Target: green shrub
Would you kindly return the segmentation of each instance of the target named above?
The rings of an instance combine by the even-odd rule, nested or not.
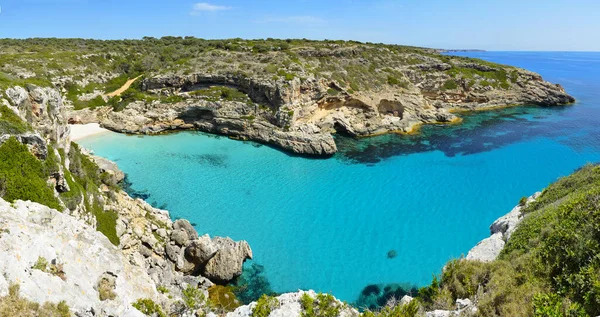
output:
[[[47,272],[48,268],[48,262],[45,258],[40,256],[32,267],[32,269],[34,269],[39,270],[43,272]]]
[[[54,196],[54,191],[47,183],[48,175],[43,163],[30,153],[27,147],[19,142],[16,138],[11,137],[0,146],[0,196],[7,201],[12,202],[19,199],[24,200],[30,200],[47,206],[59,210],[61,209],[59,202]]]
[[[265,67],[265,71],[268,73],[272,73],[273,74],[277,73],[278,69],[277,65],[271,64],[269,64]]]
[[[28,124],[23,121],[20,117],[5,105],[0,105],[0,134],[19,134],[27,132],[30,128]]]
[[[200,308],[206,301],[205,296],[201,290],[188,284],[187,288],[182,291],[184,303],[189,309],[195,310]]]
[[[279,307],[279,302],[276,298],[266,295],[262,295],[258,300],[252,312],[251,317],[268,317],[272,311]]]
[[[321,293],[317,294],[316,298],[312,298],[308,293],[304,293],[301,298],[301,304],[303,311],[300,317],[336,317],[340,314],[342,306],[337,302],[333,296],[329,294],[325,294]]]
[[[376,312],[366,311],[361,317],[413,317],[418,316],[419,310],[419,305],[417,300],[412,300],[411,302],[405,305],[398,305],[391,307],[387,306]]]
[[[156,303],[151,299],[147,298],[143,298],[145,299],[139,299],[131,305],[135,308],[144,314],[149,316],[153,316],[155,314],[159,317],[167,317],[167,314],[165,314],[161,306]]]
[[[523,207],[524,206],[528,203],[527,202],[528,198],[526,197],[522,197],[519,201],[519,206]]]
[[[445,90],[453,90],[458,88],[458,83],[454,80],[449,80],[445,81],[442,88]]]
[[[330,88],[327,90],[327,94],[333,96],[335,96],[340,94],[340,91],[336,89],[332,88]]]
[[[388,76],[387,79],[387,83],[390,85],[400,85],[400,80],[392,76]]]
[[[104,234],[108,238],[110,242],[116,246],[120,245],[120,240],[117,235],[116,228],[116,223],[118,219],[118,214],[114,211],[104,211],[100,206],[96,205],[97,206],[92,207],[92,211],[96,219],[96,230]]]

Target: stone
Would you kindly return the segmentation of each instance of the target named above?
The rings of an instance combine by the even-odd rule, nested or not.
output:
[[[242,266],[245,260],[252,258],[252,251],[246,241],[235,242],[228,238],[221,238],[217,237],[212,241],[217,245],[218,250],[214,256],[208,260],[203,270],[203,275],[212,281],[219,284],[226,284],[242,274]]]
[[[496,233],[491,236],[481,241],[474,247],[469,251],[466,257],[467,260],[473,260],[485,262],[490,262],[496,259],[502,250],[505,244],[503,238],[502,233]]]
[[[141,244],[138,249],[139,253],[145,257],[146,258],[151,257],[153,254],[152,250],[150,248],[143,244]]]
[[[410,303],[413,299],[414,298],[408,295],[404,295],[400,300],[399,304],[402,305],[406,305]]]
[[[272,145],[292,153],[314,156],[329,156],[338,151],[332,133],[344,133],[354,136],[363,136],[400,131],[411,131],[420,123],[456,122],[458,118],[447,109],[473,110],[518,104],[559,105],[573,102],[574,98],[567,94],[562,87],[546,82],[537,74],[516,68],[510,70],[515,82],[507,83],[508,87],[501,87],[482,83],[482,78],[473,78],[474,84],[467,87],[461,84],[450,90],[443,88],[449,77],[443,71],[455,67],[482,69],[492,68],[496,71],[503,66],[491,67],[487,65],[454,59],[452,63],[446,63],[430,56],[415,54],[421,63],[402,69],[404,86],[400,91],[396,85],[377,85],[377,89],[368,87],[356,93],[335,80],[306,74],[303,79],[281,80],[274,81],[255,72],[247,76],[241,76],[226,70],[206,71],[198,69],[196,73],[186,74],[169,73],[147,78],[142,81],[143,88],[158,92],[176,93],[187,99],[180,102],[170,103],[136,101],[129,104],[125,110],[116,112],[104,109],[95,110],[93,115],[88,109],[71,112],[69,116],[82,122],[83,118],[100,123],[107,128],[118,132],[154,134],[169,130],[179,130],[192,129],[212,133],[227,135],[240,140],[252,140]],[[199,86],[223,86],[234,87],[247,93],[250,98],[273,109],[276,113],[257,110],[253,105],[227,100],[210,101],[191,98],[189,93],[180,91]],[[370,63],[365,57],[346,56],[346,60],[360,63]],[[335,90],[335,95],[328,94],[330,90]],[[330,48],[329,52],[338,51]]]
[[[168,258],[173,262],[177,262],[178,259],[182,250],[181,248],[175,245],[169,244],[168,243],[165,247],[165,250]]]
[[[468,299],[457,299],[456,302],[456,306],[458,310],[462,310],[468,307],[472,306],[472,304],[471,300],[467,298]]]
[[[93,161],[97,164],[100,169],[100,172],[105,172],[110,175],[112,179],[111,181],[115,184],[119,183],[125,178],[125,174],[118,168],[117,164],[107,159],[98,156],[92,155]]]
[[[186,246],[188,243],[189,238],[188,234],[185,230],[181,229],[176,229],[172,231],[171,236],[171,240],[180,246]]]
[[[173,229],[176,230],[180,229],[186,231],[187,235],[190,240],[195,240],[198,236],[198,234],[194,228],[188,220],[182,219],[178,219],[180,220],[176,220],[173,224]]]
[[[217,253],[217,246],[213,242],[208,235],[203,235],[196,240],[192,241],[185,251],[186,257],[190,262],[199,265],[203,265],[211,258]]]

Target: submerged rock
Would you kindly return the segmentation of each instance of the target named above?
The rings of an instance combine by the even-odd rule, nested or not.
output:
[[[388,251],[387,256],[389,259],[393,259],[393,258],[397,257],[398,253],[397,255],[397,251],[393,250],[389,250],[391,251]]]

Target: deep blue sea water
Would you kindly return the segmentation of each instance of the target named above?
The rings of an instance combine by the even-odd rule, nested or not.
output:
[[[471,52],[459,54],[522,67],[541,73],[546,80],[561,84],[579,100],[575,105],[550,108],[530,106],[464,114],[463,124],[446,126],[433,125],[424,127],[419,135],[404,136],[390,135],[358,140],[338,138],[339,154],[330,159],[309,159],[290,156],[270,147],[192,132],[155,136],[128,136],[120,134],[107,134],[85,139],[79,143],[116,162],[127,174],[135,190],[145,192],[153,204],[168,208],[172,216],[191,219],[199,232],[247,240],[253,249],[256,263],[264,264],[266,276],[276,292],[304,289],[331,292],[339,298],[353,302],[367,284],[394,283],[428,284],[448,260],[465,254],[480,240],[489,235],[489,224],[515,206],[521,197],[530,195],[586,163],[600,161],[600,53],[520,52]],[[398,256],[390,260],[386,255],[392,249]]]

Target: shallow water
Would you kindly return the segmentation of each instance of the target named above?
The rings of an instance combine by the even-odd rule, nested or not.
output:
[[[576,105],[561,107],[517,107],[493,111],[462,114],[464,121],[461,125],[422,127],[421,134],[408,136],[390,135],[358,140],[337,138],[340,153],[331,159],[321,160],[292,157],[270,147],[192,132],[155,136],[133,136],[106,134],[81,140],[81,144],[114,161],[127,173],[133,189],[144,192],[155,206],[167,208],[174,217],[188,218],[199,232],[247,240],[253,249],[256,263],[262,264],[273,289],[278,292],[306,289],[329,292],[344,300],[353,301],[368,284],[393,283],[427,284],[448,260],[463,255],[481,239],[489,235],[489,224],[512,208],[522,196],[528,196],[586,163],[600,161],[600,53],[488,52],[459,54],[527,68],[542,74],[546,80],[562,84],[578,101]],[[398,256],[389,260],[387,253],[394,249]]]

